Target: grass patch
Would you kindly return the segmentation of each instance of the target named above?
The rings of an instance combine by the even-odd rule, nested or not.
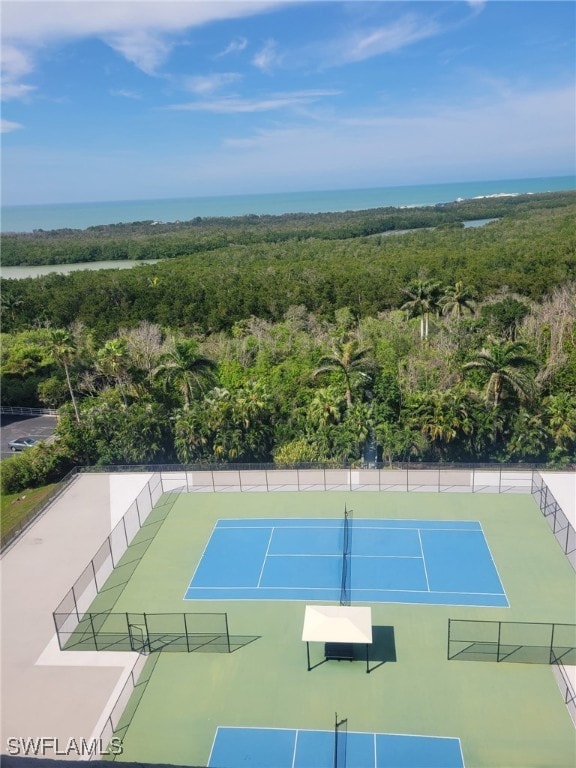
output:
[[[20,523],[33,514],[34,510],[37,509],[56,487],[58,483],[54,483],[32,489],[27,489],[17,493],[0,495],[0,540],[4,540]]]

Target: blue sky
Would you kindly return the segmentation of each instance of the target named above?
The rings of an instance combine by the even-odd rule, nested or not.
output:
[[[2,199],[3,205],[137,199],[366,187],[571,174],[575,163],[575,3],[555,0],[413,2],[381,0],[253,2],[215,0],[181,1],[2,0]]]

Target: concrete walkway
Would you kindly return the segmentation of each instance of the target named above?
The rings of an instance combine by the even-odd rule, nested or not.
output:
[[[100,653],[60,652],[56,638],[52,613],[111,530],[110,479],[108,475],[79,475],[71,486],[1,559],[1,732],[0,754],[13,754],[15,740],[41,736],[57,739],[58,750],[66,749],[70,739],[97,739],[103,726],[102,713],[109,710],[108,701],[115,701],[136,659],[136,655],[129,653]],[[54,758],[58,753],[50,745],[39,750],[38,757]],[[69,759],[79,759],[79,754],[72,752]]]

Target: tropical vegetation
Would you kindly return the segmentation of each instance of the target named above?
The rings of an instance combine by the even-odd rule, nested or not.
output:
[[[158,232],[155,238],[178,239],[185,254],[123,272],[110,270],[2,281],[2,404],[59,407],[57,439],[3,462],[2,481],[6,493],[54,481],[75,464],[222,463],[274,462],[282,466],[313,462],[362,465],[366,443],[376,442],[381,462],[529,462],[561,467],[576,463],[576,321],[575,194],[514,198],[514,205],[498,202],[499,220],[480,228],[463,228],[458,222],[445,220],[450,208],[386,212],[389,234],[364,232],[383,213],[316,217],[256,217],[257,221],[199,222]],[[19,254],[33,260],[50,243],[120,242],[125,251],[153,242],[143,234],[144,223],[94,232],[13,236]],[[196,230],[221,240],[217,247],[200,248]],[[410,214],[421,229],[400,233]],[[476,200],[483,214],[498,205]],[[466,203],[466,216],[473,218],[474,204]],[[445,218],[432,229],[433,216]]]

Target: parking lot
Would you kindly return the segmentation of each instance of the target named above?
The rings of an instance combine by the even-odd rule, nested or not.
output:
[[[3,458],[14,455],[9,446],[9,442],[15,439],[25,437],[32,437],[39,440],[45,440],[54,434],[57,421],[57,417],[45,415],[41,416],[11,415],[2,414],[0,417],[0,457]]]

